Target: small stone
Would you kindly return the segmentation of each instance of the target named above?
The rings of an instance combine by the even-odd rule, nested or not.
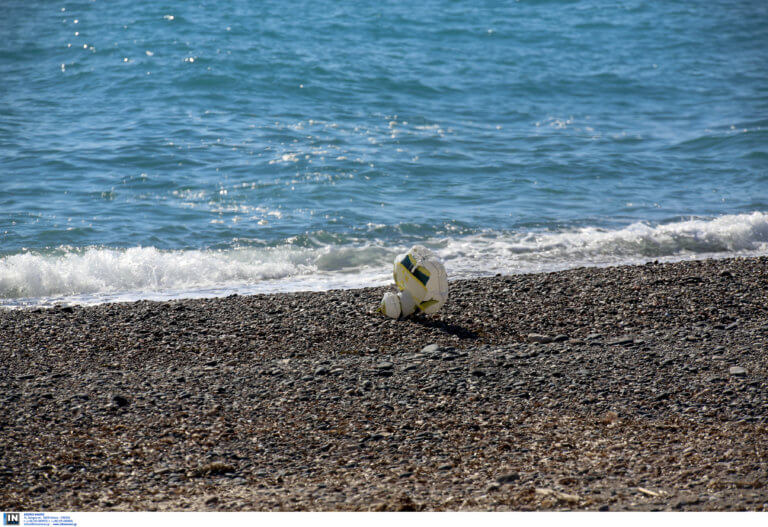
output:
[[[431,344],[426,346],[420,351],[423,353],[434,353],[439,351],[440,349],[439,345],[435,344]]]
[[[531,333],[527,337],[530,342],[545,344],[550,343],[553,341],[552,337],[543,334]]]
[[[199,477],[219,475],[230,473],[234,473],[236,470],[234,466],[221,462],[212,462],[195,468],[190,474],[195,477]]]
[[[686,506],[691,505],[695,505],[701,502],[698,497],[690,495],[684,495],[674,499],[670,505],[671,509],[681,509]]]
[[[475,368],[471,370],[471,375],[477,377],[482,377],[486,375],[486,373],[484,370],[477,368]]]
[[[738,377],[743,377],[747,375],[747,370],[741,367],[737,366],[733,366],[729,368],[729,371],[730,375]]]
[[[558,492],[555,494],[558,500],[571,504],[577,504],[581,499],[578,495],[560,492]]]
[[[450,464],[444,464],[437,467],[437,470],[442,471],[447,471],[452,469],[454,465]]]
[[[555,342],[563,342],[569,340],[569,336],[564,334],[558,334],[560,335],[556,335],[553,340]]]
[[[129,400],[125,397],[121,395],[117,394],[112,397],[112,402],[118,407],[125,407],[129,405]]]
[[[388,362],[384,361],[384,362],[377,363],[375,366],[376,369],[381,370],[391,370],[394,366],[392,362]]]
[[[627,335],[627,336],[620,337],[611,341],[608,342],[609,345],[627,345],[634,344],[634,337],[632,336]]]
[[[217,504],[219,501],[218,497],[216,496],[212,496],[205,500],[205,505],[209,505],[209,506]]]
[[[500,485],[509,484],[519,480],[520,478],[519,474],[514,472],[510,472],[512,473],[507,473],[500,476],[496,479],[497,483],[502,484]]]
[[[315,376],[326,375],[329,373],[329,369],[327,367],[323,366],[319,366],[314,370],[314,374]]]

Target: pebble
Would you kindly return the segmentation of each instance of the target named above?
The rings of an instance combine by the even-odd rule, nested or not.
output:
[[[553,338],[547,335],[535,333],[530,333],[527,337],[530,342],[545,344],[553,342]]]
[[[122,395],[117,394],[112,397],[112,402],[118,407],[125,407],[129,405],[129,399]]]
[[[681,509],[686,506],[699,504],[701,499],[696,496],[690,495],[683,495],[673,500],[670,505],[670,509]]]
[[[731,376],[743,377],[747,375],[747,371],[745,368],[737,366],[733,366],[728,369]]]
[[[509,484],[519,480],[520,478],[519,474],[515,472],[509,472],[511,473],[506,473],[496,478],[496,481],[500,484]]]

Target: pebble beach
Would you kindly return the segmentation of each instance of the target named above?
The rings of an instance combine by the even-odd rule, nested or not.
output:
[[[768,510],[768,256],[563,271],[452,281],[448,304],[437,315],[394,321],[375,312],[385,288],[98,305],[0,311],[0,366],[4,387],[0,397],[0,507],[5,510],[383,511],[462,510],[752,510]]]

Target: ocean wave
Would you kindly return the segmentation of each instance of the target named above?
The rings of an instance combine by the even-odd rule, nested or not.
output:
[[[474,276],[479,263],[485,267],[487,273],[516,273],[550,271],[583,266],[597,266],[640,263],[656,259],[669,260],[768,253],[768,213],[755,212],[750,214],[726,215],[710,219],[691,219],[656,225],[638,222],[619,229],[588,227],[551,232],[534,232],[498,235],[494,233],[486,233],[455,240],[437,252],[446,260],[446,267],[453,267],[453,275]]]
[[[287,247],[261,250],[251,249],[215,251],[162,251],[152,247],[121,249],[91,247],[83,250],[57,250],[52,254],[29,252],[7,256],[0,260],[0,298],[42,297],[93,294],[110,294],[123,291],[135,291],[154,292],[166,290],[192,290],[279,279],[296,274],[305,274],[313,271],[304,250]]]
[[[375,238],[363,243],[358,238],[355,244],[343,245],[332,243],[304,248],[289,242],[276,247],[237,247],[232,249],[171,251],[147,247],[123,249],[96,247],[81,249],[62,248],[48,252],[29,251],[0,258],[0,306],[44,305],[60,301],[68,303],[95,303],[114,300],[159,299],[202,296],[218,296],[235,292],[245,293],[327,289],[387,284],[391,279],[391,260],[413,242],[385,243]],[[443,258],[450,277],[456,278],[559,270],[577,267],[640,263],[654,259],[667,260],[759,254],[768,254],[768,213],[754,212],[750,214],[729,215],[708,219],[692,219],[661,224],[636,223],[617,229],[586,227],[553,231],[499,232],[489,231],[466,235],[429,238],[421,241]]]

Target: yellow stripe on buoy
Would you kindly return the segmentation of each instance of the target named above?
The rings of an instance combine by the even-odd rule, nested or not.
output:
[[[438,303],[438,300],[432,299],[421,303],[417,306],[419,310],[424,311],[431,306]]]

